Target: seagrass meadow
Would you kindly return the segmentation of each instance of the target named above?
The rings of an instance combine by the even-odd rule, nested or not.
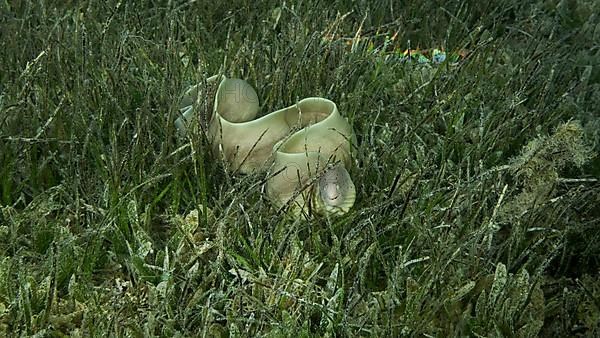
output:
[[[263,337],[455,337],[600,337],[600,2],[594,0],[330,1],[25,1],[0,1],[0,336]],[[216,73],[244,79],[257,89],[262,115],[315,95],[335,101],[357,135],[350,172],[356,188],[356,203],[346,215],[294,217],[279,211],[265,198],[265,174],[239,175],[228,170],[200,131],[178,138],[173,122],[180,116],[179,105],[186,89]],[[408,48],[412,56],[437,49],[447,56],[441,63],[406,58]]]

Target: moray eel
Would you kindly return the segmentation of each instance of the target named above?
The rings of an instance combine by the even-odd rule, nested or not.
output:
[[[180,135],[185,135],[192,126],[204,124],[213,152],[223,158],[229,170],[242,173],[267,172],[266,187],[267,196],[277,209],[285,209],[295,215],[317,213],[327,215],[348,213],[355,201],[356,191],[348,170],[352,165],[351,150],[356,141],[356,137],[351,126],[339,112],[334,101],[318,97],[305,98],[295,104],[257,118],[259,103],[257,93],[245,80],[214,76],[187,90],[180,104],[181,116],[174,122]],[[208,110],[211,117],[205,119],[200,112]]]

